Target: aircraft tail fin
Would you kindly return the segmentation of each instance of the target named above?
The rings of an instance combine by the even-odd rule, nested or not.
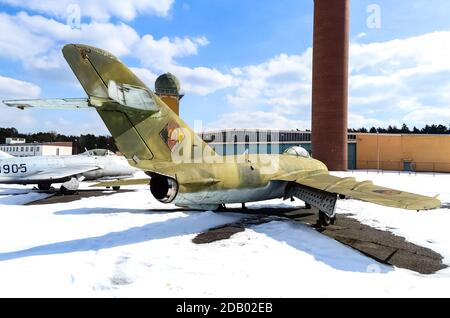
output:
[[[63,55],[86,92],[89,96],[90,105],[94,106],[114,138],[119,149],[127,159],[132,159],[137,163],[142,160],[149,160],[169,162],[174,162],[174,155],[184,160],[195,156],[199,153],[198,149],[202,150],[201,154],[211,156],[217,154],[198,136],[154,93],[125,65],[117,58],[108,52],[94,47],[76,44],[68,44],[63,49]]]

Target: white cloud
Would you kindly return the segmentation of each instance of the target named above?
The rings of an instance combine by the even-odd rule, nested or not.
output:
[[[303,55],[290,55],[282,54],[261,64],[232,69],[232,73],[236,79],[237,88],[235,94],[228,96],[228,101],[233,105],[241,107],[259,107],[266,105],[273,107],[279,112],[290,114],[304,112],[305,108],[310,105],[311,95],[311,68],[312,50],[308,49]]]
[[[0,74],[0,98],[3,99],[14,98],[16,99],[35,98],[39,97],[41,91],[40,87],[34,84],[27,82],[7,77],[1,76]]]
[[[357,37],[358,39],[363,38],[367,36],[367,33],[363,32],[362,32],[358,34]]]
[[[428,124],[447,124],[450,120],[450,108],[438,108],[431,107],[419,110],[415,110],[407,114],[403,119],[406,122],[411,122],[415,124],[423,125]]]
[[[149,88],[154,90],[154,86],[155,80],[159,76],[148,69],[144,68],[132,67],[129,69],[138,76],[138,78],[142,80],[147,86]]]
[[[41,91],[40,87],[34,84],[27,82],[3,76],[0,75],[0,100],[11,99],[21,99],[36,98],[40,96]],[[1,102],[0,107],[0,127],[11,127],[13,126],[20,130],[28,130],[35,125],[35,120],[30,111],[22,111],[4,106]]]
[[[386,124],[382,121],[372,118],[367,118],[364,116],[352,113],[350,113],[348,118],[349,122],[349,128],[371,127],[373,126],[378,127],[382,127]]]
[[[130,21],[140,14],[154,14],[160,16],[167,16],[171,10],[174,0],[75,0],[38,0],[0,0],[0,2],[17,7],[31,10],[65,20],[71,11],[69,6],[75,4],[79,6],[81,15],[89,17],[97,21],[107,21],[113,16],[123,20]]]
[[[102,22],[105,18],[82,24],[81,29],[73,29],[59,20],[37,15],[33,16],[23,12],[14,15],[0,13],[0,57],[21,61],[26,69],[66,73],[67,68],[60,51],[62,45],[68,42],[80,42],[101,47],[122,58],[138,58],[139,64],[133,70],[152,88],[157,75],[168,71],[180,78],[182,89],[188,94],[205,95],[228,88],[226,102],[234,107],[230,114],[224,114],[216,123],[221,126],[243,124],[249,127],[270,125],[269,117],[286,128],[290,125],[308,127],[311,101],[312,49],[308,49],[301,55],[281,54],[259,64],[231,68],[227,73],[216,68],[198,67],[188,67],[179,62],[182,58],[198,54],[201,47],[208,45],[209,41],[204,37],[163,37],[158,39],[149,34],[141,36],[131,27],[123,23]],[[403,119],[409,124],[415,124],[423,118],[435,122],[446,119],[436,110],[448,107],[450,98],[450,31],[431,33],[406,39],[366,44],[353,43],[350,47],[350,84],[349,88],[350,124],[355,126],[376,125]],[[37,4],[25,1],[23,5],[56,17],[60,17],[61,9],[46,7],[47,1]],[[136,14],[142,14],[140,1],[130,1]],[[243,118],[253,114],[253,126],[249,120]],[[110,18],[116,8],[104,13]],[[246,116],[237,116],[236,108]],[[133,17],[124,11],[124,15]]]
[[[450,31],[430,33],[405,39],[377,43],[363,44],[351,44],[350,49],[350,106],[353,111],[365,111],[369,109],[379,112],[380,120],[386,120],[386,113],[392,118],[405,121],[408,125],[419,125],[427,123],[440,123],[448,118],[444,116],[450,102],[450,96],[447,92],[450,84]]]
[[[191,93],[199,95],[206,95],[215,92],[215,91],[229,87],[233,85],[233,77],[230,75],[224,74],[217,70],[204,67],[199,67],[191,68],[182,66],[172,65],[167,68],[180,79],[181,85],[181,89],[187,93]]]
[[[352,43],[350,49],[349,104],[350,108],[349,123],[351,127],[397,125],[403,120],[410,124],[436,123],[447,120],[447,109],[450,102],[450,58],[450,32],[435,32],[401,40],[394,40],[380,43],[362,44]],[[264,107],[269,107],[271,113],[284,115],[289,114],[291,118],[306,119],[309,114],[305,109],[309,109],[311,101],[311,48],[300,55],[288,55],[282,54],[261,64],[232,69],[231,73],[238,84],[236,91],[228,96],[228,102],[247,111],[257,111]],[[372,115],[366,117],[363,113]]]
[[[450,62],[448,58],[448,53],[450,50],[450,32],[444,31],[442,32],[435,32],[400,40],[398,39],[390,41],[366,44],[357,44],[355,43],[350,46],[351,55],[350,72],[356,71],[369,70],[380,72],[380,67],[383,66],[382,75],[392,75],[399,77],[410,76],[420,74],[433,73],[442,69],[450,69]]]
[[[192,39],[188,38],[179,38],[169,39],[168,37],[164,37],[158,40],[155,40],[152,35],[144,35],[136,46],[136,50],[134,54],[138,57],[143,65],[153,67],[159,69],[164,69],[174,64],[174,59],[177,58],[192,55],[196,55],[198,52],[198,47],[206,45],[209,43],[206,38],[202,37]]]
[[[119,56],[130,54],[130,49],[141,39],[134,29],[122,23],[116,24],[95,22],[88,24],[83,24],[81,29],[72,29],[67,25],[54,20],[39,16],[31,16],[23,12],[21,12],[14,16],[2,13],[0,13],[0,28],[5,31],[0,33],[0,56],[16,60],[20,60],[26,68],[41,70],[61,69],[65,63],[60,50],[65,43],[82,43],[95,45],[110,51]]]
[[[0,34],[0,56],[21,61],[26,69],[47,73],[45,78],[49,78],[48,73],[59,74],[67,74],[67,67],[60,50],[65,43],[81,43],[93,45],[107,50],[120,57],[137,57],[147,69],[138,68],[141,75],[150,87],[154,87],[150,80],[156,78],[155,73],[173,72],[180,79],[185,92],[194,94],[205,95],[232,85],[232,76],[223,73],[216,69],[201,67],[191,68],[177,64],[176,59],[197,54],[200,47],[210,44],[206,37],[182,38],[168,38],[154,39],[152,35],[145,35],[141,38],[135,30],[124,23],[94,22],[82,24],[80,29],[73,29],[69,26],[56,20],[37,15],[31,16],[23,11],[13,16],[0,12],[0,28],[5,31]]]

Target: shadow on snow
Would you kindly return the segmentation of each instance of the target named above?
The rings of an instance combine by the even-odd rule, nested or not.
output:
[[[103,235],[42,245],[19,251],[0,253],[0,261],[4,261],[34,256],[51,255],[78,252],[95,251],[155,240],[187,235],[197,234],[210,228],[230,223],[234,223],[238,214],[230,213],[194,212],[190,211],[187,215],[168,220],[144,225],[117,232],[113,232]],[[354,272],[375,272],[386,273],[393,270],[392,267],[382,264],[342,244],[319,233],[305,224],[301,224],[294,221],[280,219],[264,224],[249,227],[250,229],[280,242],[284,242],[299,251],[307,253],[312,256],[318,261],[338,270]],[[132,213],[151,214],[186,211],[182,209],[160,209],[150,210],[138,209],[85,208],[55,212],[56,215],[80,215],[118,213]]]

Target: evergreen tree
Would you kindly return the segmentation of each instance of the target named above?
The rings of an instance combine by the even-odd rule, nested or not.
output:
[[[411,132],[408,126],[404,123],[403,124],[401,129],[401,133],[406,134],[410,133]]]

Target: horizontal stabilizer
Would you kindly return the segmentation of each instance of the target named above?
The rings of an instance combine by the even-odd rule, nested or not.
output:
[[[88,108],[92,106],[89,103],[88,99],[84,98],[65,98],[61,99],[40,99],[18,100],[4,100],[3,103],[10,107],[15,107],[20,109],[31,108],[61,109],[71,109]]]

